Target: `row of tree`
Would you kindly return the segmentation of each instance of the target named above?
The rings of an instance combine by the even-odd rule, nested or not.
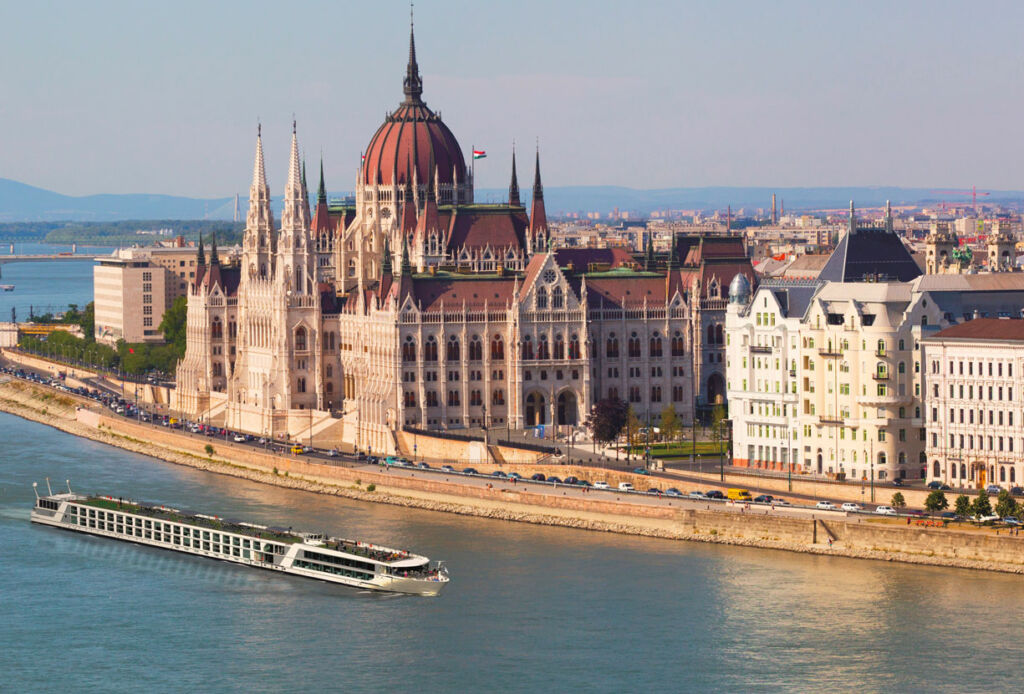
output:
[[[967,517],[982,517],[994,514],[1002,518],[1024,516],[1024,506],[1018,503],[1007,490],[1001,490],[996,499],[994,510],[989,496],[984,490],[980,490],[977,496],[972,500],[969,496],[964,494],[958,495],[954,502],[954,511],[958,516]],[[925,500],[925,509],[932,512],[944,511],[949,507],[949,503],[944,493],[939,490],[933,490]]]

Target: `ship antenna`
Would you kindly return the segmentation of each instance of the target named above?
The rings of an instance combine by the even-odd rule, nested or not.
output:
[[[51,496],[53,495],[52,490],[50,486],[50,481],[48,477],[46,479],[48,491],[49,491],[49,495]]]
[[[71,489],[69,480],[66,480],[66,484],[68,489],[69,494],[73,494],[72,490]]]
[[[32,485],[37,499],[38,501],[39,497],[37,487],[37,482],[33,482]]]

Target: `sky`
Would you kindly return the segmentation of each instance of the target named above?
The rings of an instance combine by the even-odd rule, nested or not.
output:
[[[663,2],[652,0],[520,0],[514,3],[420,0],[415,6],[417,50],[427,104],[442,115],[467,155],[472,146],[489,153],[477,166],[477,188],[507,187],[512,142],[527,161],[539,141],[544,182],[548,186],[617,185],[639,188],[714,186],[896,186],[1024,189],[1024,62],[1022,2],[869,1]],[[80,2],[0,1],[0,176],[68,194],[157,193],[209,198],[248,193],[257,121],[262,121],[269,182],[276,195],[284,190],[292,114],[311,172],[323,157],[329,191],[352,190],[360,155],[386,114],[399,105],[407,55],[409,7],[405,2]]]

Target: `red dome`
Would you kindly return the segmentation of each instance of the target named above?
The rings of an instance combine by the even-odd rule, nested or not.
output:
[[[362,179],[364,184],[404,184],[413,180],[411,166],[415,167],[417,181],[422,185],[432,181],[430,166],[432,160],[436,168],[438,180],[443,184],[454,184],[453,171],[457,174],[460,183],[466,183],[465,163],[460,146],[450,129],[425,104],[405,102],[393,113],[378,130],[370,141],[363,164]],[[397,170],[397,181],[392,180]]]

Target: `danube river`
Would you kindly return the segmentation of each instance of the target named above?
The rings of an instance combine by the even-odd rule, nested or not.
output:
[[[523,691],[883,690],[1007,691],[1019,689],[1020,616],[1024,610],[1024,577],[628,537],[479,519],[353,501],[272,487],[176,466],[69,435],[0,413],[0,689],[14,691]],[[251,521],[316,530],[408,548],[448,562],[453,580],[439,598],[379,595],[29,524],[33,483],[47,476],[57,488],[68,478],[77,490],[110,493]]]
[[[14,292],[0,292],[0,321],[9,321],[15,308],[17,321],[27,321],[31,310],[35,315],[62,311],[73,302],[81,308],[93,299],[93,282],[92,273],[95,262],[90,259],[80,261],[65,261],[12,263],[0,265],[0,284],[15,285]],[[14,254],[54,254],[72,251],[70,246],[34,243],[15,243]],[[83,247],[77,248],[78,254],[110,254],[113,248]],[[0,243],[0,260],[11,251],[9,243]]]

